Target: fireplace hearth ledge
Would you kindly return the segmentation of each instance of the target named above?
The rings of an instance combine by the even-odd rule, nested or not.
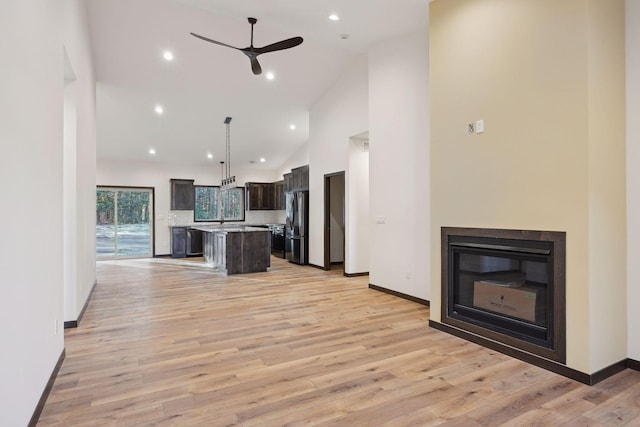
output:
[[[541,368],[587,385],[594,385],[628,368],[638,370],[633,360],[629,359],[622,360],[592,374],[588,374],[574,369],[562,364],[522,350],[452,326],[431,320],[429,320],[429,327],[436,329],[509,356]]]

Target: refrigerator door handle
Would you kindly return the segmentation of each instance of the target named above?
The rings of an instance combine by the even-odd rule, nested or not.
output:
[[[304,215],[305,199],[305,194],[301,191],[299,194],[298,206],[299,220],[299,235],[304,236],[305,232],[304,231],[306,227]]]

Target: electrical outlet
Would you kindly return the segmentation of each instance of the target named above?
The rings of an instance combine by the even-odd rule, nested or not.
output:
[[[386,223],[386,219],[385,216],[381,215],[378,215],[376,219],[376,223],[379,224],[384,224]]]
[[[484,120],[481,119],[476,122],[476,132],[477,134],[481,134],[484,133]]]
[[[475,132],[475,123],[472,122],[468,124],[468,133],[470,134],[474,134]]]

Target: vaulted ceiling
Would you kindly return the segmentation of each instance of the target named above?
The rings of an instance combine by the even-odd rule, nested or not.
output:
[[[259,168],[276,169],[309,138],[309,110],[349,63],[364,55],[372,44],[417,30],[427,25],[428,0],[87,0],[89,18],[97,82],[98,158],[190,163],[217,162],[225,158],[225,117],[232,116],[231,131],[232,163]],[[259,19],[254,29],[254,45],[262,46],[295,36],[304,37],[302,45],[291,49],[260,55],[259,60],[264,71],[259,77],[251,72],[249,60],[239,51],[206,42],[191,36],[190,31],[238,47],[247,47],[250,41],[249,16]],[[174,54],[173,61],[164,60],[163,53],[168,50]],[[341,17],[337,22],[327,19],[332,12]],[[153,112],[157,104],[162,106],[163,114]],[[273,80],[266,80],[267,71],[276,75]],[[155,149],[156,155],[148,154],[151,148]]]

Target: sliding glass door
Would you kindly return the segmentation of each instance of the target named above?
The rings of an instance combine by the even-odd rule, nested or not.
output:
[[[137,258],[153,256],[153,190],[145,188],[121,188],[97,187],[96,224],[96,254],[98,259]]]

